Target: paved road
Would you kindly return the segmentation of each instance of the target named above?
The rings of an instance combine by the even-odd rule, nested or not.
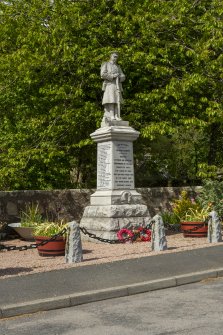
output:
[[[209,279],[199,283],[193,284],[126,297],[113,299],[69,308],[17,317],[5,320],[0,320],[0,335],[7,335],[97,335],[132,335],[144,334],[159,335],[223,335],[223,278],[217,279]]]

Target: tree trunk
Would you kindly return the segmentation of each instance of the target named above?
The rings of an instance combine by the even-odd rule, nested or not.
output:
[[[218,141],[219,132],[220,128],[220,124],[218,123],[213,123],[210,127],[210,137],[209,146],[208,161],[208,165],[215,165],[217,153]]]

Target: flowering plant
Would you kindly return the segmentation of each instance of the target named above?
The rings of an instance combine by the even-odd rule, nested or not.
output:
[[[195,210],[201,209],[200,208],[199,204],[192,198],[192,200],[188,195],[187,191],[183,190],[180,195],[180,199],[174,200],[172,206],[173,213],[181,220],[183,220],[190,209]]]
[[[173,212],[180,220],[181,221],[203,221],[205,220],[212,209],[212,204],[210,203],[203,206],[199,202],[194,199],[189,197],[187,191],[182,191],[181,194],[180,199],[174,201],[172,206]]]

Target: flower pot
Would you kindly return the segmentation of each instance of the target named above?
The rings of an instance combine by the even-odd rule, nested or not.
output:
[[[44,245],[36,247],[40,256],[61,256],[65,255],[65,242],[66,242],[65,238],[59,236],[54,240],[50,241]],[[50,237],[42,236],[35,236],[35,240],[37,244],[50,239]]]
[[[191,221],[189,222],[181,222],[181,231],[183,232],[183,236],[186,237],[207,237],[208,228],[208,224],[204,222],[196,221]]]
[[[29,241],[34,241],[33,231],[33,227],[22,227],[20,222],[16,223],[12,223],[7,225],[12,228],[13,228],[18,235],[23,239]]]

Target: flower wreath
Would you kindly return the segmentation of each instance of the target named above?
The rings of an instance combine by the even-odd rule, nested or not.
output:
[[[141,241],[146,242],[151,241],[151,230],[142,227],[138,227],[132,231],[128,229],[125,229],[125,228],[118,231],[117,235],[118,239],[122,241],[123,240],[126,238],[133,238],[134,236],[134,235],[138,234],[138,239],[137,237],[136,241]],[[131,239],[130,240],[131,242]]]
[[[140,229],[140,235],[141,241],[146,242],[152,241],[151,240],[151,230],[145,228],[141,228],[143,229]]]
[[[118,231],[117,235],[118,239],[122,241],[123,240],[126,238],[132,238],[134,235],[132,231],[127,229],[122,229]],[[130,240],[131,242],[131,239]]]

